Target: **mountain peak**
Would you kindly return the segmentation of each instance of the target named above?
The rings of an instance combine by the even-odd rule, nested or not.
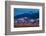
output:
[[[30,14],[29,13],[26,13],[19,15],[13,17],[17,19],[18,18],[25,18],[23,17],[28,18],[33,18],[31,19],[39,18],[39,13],[35,13],[34,15],[34,13]],[[37,17],[36,18],[36,16],[37,16]]]

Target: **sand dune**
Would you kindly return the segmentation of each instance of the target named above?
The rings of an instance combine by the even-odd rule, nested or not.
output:
[[[15,24],[14,27],[39,27],[39,24],[35,24],[37,23],[33,24]]]

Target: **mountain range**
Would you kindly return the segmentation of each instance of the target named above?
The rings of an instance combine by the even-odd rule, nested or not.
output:
[[[38,13],[34,13],[30,14],[31,13],[26,13],[14,16],[14,19],[23,18],[25,17],[33,19],[39,18],[39,11]]]

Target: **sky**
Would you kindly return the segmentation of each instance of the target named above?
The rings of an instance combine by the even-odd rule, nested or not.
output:
[[[31,13],[36,13],[40,10],[38,9],[34,9],[22,8],[14,8],[14,16],[19,15],[26,13],[33,14]]]

